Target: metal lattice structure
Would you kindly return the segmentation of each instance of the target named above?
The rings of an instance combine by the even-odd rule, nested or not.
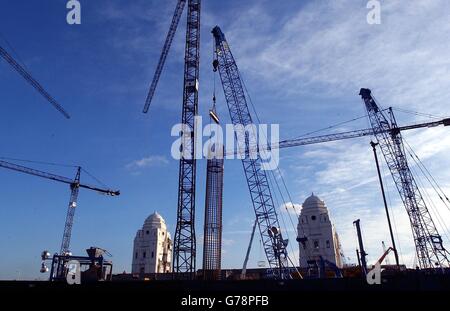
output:
[[[60,104],[44,89],[38,81],[33,78],[29,72],[24,68],[4,49],[0,45],[0,56],[7,62],[34,88],[55,108],[66,118],[70,120],[70,116]]]
[[[196,171],[195,148],[195,119],[198,109],[198,91],[199,69],[200,35],[200,22],[201,0],[188,0],[188,6],[185,57],[182,116],[182,124],[192,131],[192,135],[182,135],[182,146],[183,150],[179,166],[178,207],[177,212],[177,224],[174,239],[174,273],[177,278],[187,278],[192,279],[195,273],[196,261],[195,209],[195,185]]]
[[[224,162],[223,157],[218,159],[214,157],[207,160],[206,192],[205,199],[204,237],[203,250],[203,275],[205,280],[219,280],[221,271],[222,230],[223,184]]]
[[[425,268],[448,267],[450,264],[448,251],[443,247],[442,238],[437,229],[420,191],[408,165],[405,151],[401,134],[398,128],[394,115],[391,112],[389,119],[380,109],[371,94],[370,89],[361,89],[360,94],[365,104],[374,134],[381,149],[398,191],[408,214],[410,221],[415,244],[418,263],[420,268]]]
[[[147,113],[157,86],[158,82],[164,66],[167,57],[180,20],[187,0],[179,0],[175,9],[174,15],[165,41],[161,55],[150,86],[143,111],[145,113]]]
[[[249,157],[249,151],[255,146],[250,146],[250,142],[249,133],[244,130],[245,126],[253,124],[251,115],[248,106],[238,68],[224,35],[220,28],[216,26],[212,32],[215,39],[215,53],[216,61],[222,84],[232,123],[235,125],[236,137],[245,137],[245,156],[242,160],[242,162],[260,233],[262,242],[269,265],[272,269],[275,278],[279,278],[283,279],[288,277],[287,270],[287,240],[283,240],[278,220],[276,209],[274,205],[266,171],[262,169],[262,162],[259,152],[256,158]]]
[[[306,137],[287,140],[280,141],[278,145],[274,146],[271,146],[272,149],[277,148],[286,148],[307,145],[328,142],[362,137],[367,136],[371,136],[377,134],[381,134],[384,132],[389,134],[393,131],[404,131],[422,128],[429,128],[439,126],[441,125],[448,126],[450,125],[450,118],[446,118],[441,120],[423,123],[414,124],[392,128],[365,129],[343,132],[323,135],[311,137]]]
[[[76,175],[74,181],[70,185],[71,192],[70,199],[67,211],[65,224],[64,229],[63,236],[61,244],[60,253],[62,255],[69,253],[72,228],[73,226],[75,212],[77,204],[78,194],[79,194],[80,182],[81,169],[82,168],[78,167]]]

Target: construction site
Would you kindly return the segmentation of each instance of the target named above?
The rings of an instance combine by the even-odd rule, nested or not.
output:
[[[179,300],[183,291],[253,293],[277,292],[281,296],[304,291],[341,291],[449,290],[450,284],[449,195],[448,162],[440,164],[436,154],[446,154],[450,150],[445,137],[450,128],[447,87],[419,112],[413,104],[384,102],[390,89],[401,89],[396,85],[370,83],[371,76],[354,90],[352,108],[341,113],[338,105],[332,105],[341,91],[319,91],[316,98],[292,93],[300,100],[291,107],[307,105],[310,98],[317,101],[305,114],[271,101],[260,105],[266,95],[256,91],[260,71],[269,71],[279,89],[277,70],[258,66],[269,54],[253,58],[245,53],[269,42],[250,43],[239,40],[239,18],[223,27],[211,19],[219,4],[207,4],[207,14],[201,14],[206,1],[196,0],[167,0],[172,20],[158,18],[158,41],[149,42],[152,59],[141,65],[131,55],[114,71],[96,55],[85,68],[74,64],[83,72],[97,63],[105,78],[129,80],[148,95],[137,104],[128,103],[129,85],[107,86],[97,81],[74,84],[92,97],[98,91],[107,103],[109,92],[128,104],[110,103],[115,107],[103,118],[89,118],[110,108],[82,103],[74,108],[56,99],[72,102],[77,95],[53,97],[50,93],[68,81],[65,77],[60,81],[33,65],[41,59],[55,57],[27,51],[27,63],[21,60],[23,44],[13,48],[14,32],[3,29],[0,43],[1,81],[14,81],[1,92],[11,92],[6,103],[2,101],[4,118],[12,121],[5,122],[3,132],[6,137],[0,156],[1,183],[6,185],[2,209],[12,206],[17,211],[3,212],[2,252],[21,254],[28,247],[33,258],[17,258],[9,254],[0,286],[7,289],[32,287],[38,292],[74,286],[105,290],[138,289],[151,292],[176,292]],[[113,158],[112,154],[125,155],[131,148],[128,141],[140,146],[136,154],[126,156],[126,165]],[[143,74],[127,78],[120,68],[135,65]],[[299,68],[288,68],[301,74],[310,64],[299,50]],[[68,198],[64,218],[52,208]],[[66,27],[90,27],[89,14],[84,14],[80,24]],[[133,18],[131,11],[126,16],[110,9],[111,18]],[[106,184],[91,173],[92,166],[109,180]],[[21,121],[27,123],[26,134],[15,132]],[[181,305],[197,306],[196,300],[190,296]],[[81,34],[71,30],[70,37],[82,43]],[[403,88],[407,92],[423,101],[425,95]],[[427,138],[438,134],[437,143],[439,147],[427,142]],[[288,131],[281,116],[292,115]],[[290,49],[273,44],[280,56]],[[150,72],[154,74],[151,81],[136,81]],[[298,8],[299,12],[313,10],[313,3]],[[434,102],[442,102],[443,108],[428,110]],[[26,227],[22,238],[16,238],[18,227]],[[67,188],[54,195],[57,183]],[[17,147],[28,139],[31,148]],[[118,118],[112,114],[117,108],[123,111]],[[28,114],[32,113],[22,121],[16,113]],[[150,1],[147,5],[152,12],[158,11]],[[89,197],[91,193],[103,194],[103,198]],[[57,110],[44,110],[42,102]],[[20,103],[20,111],[8,107]],[[298,83],[298,88],[316,87]],[[287,11],[296,3],[283,5]],[[120,53],[132,53],[129,46]],[[412,118],[402,122],[406,113]],[[71,170],[74,176],[62,176]],[[279,129],[279,139],[272,139]],[[284,95],[273,94],[282,101]],[[122,183],[124,175],[132,176]],[[355,118],[353,112],[364,113]],[[152,153],[139,160],[132,159]],[[54,88],[48,81],[59,84]]]

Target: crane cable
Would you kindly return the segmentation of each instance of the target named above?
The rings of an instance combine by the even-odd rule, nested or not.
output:
[[[414,173],[416,176],[417,181],[420,187],[422,188],[424,195],[423,199],[426,200],[431,211],[435,214],[435,218],[437,222],[444,232],[444,237],[450,242],[449,236],[448,236],[447,232],[449,232],[448,228],[445,224],[445,222],[439,212],[431,197],[425,187],[421,179],[414,168],[410,168]]]
[[[274,190],[273,195],[277,206],[281,206],[280,202],[276,193]],[[283,217],[283,213],[280,213],[281,218],[284,228],[287,228],[284,216]],[[270,187],[274,189],[272,181],[272,178],[269,174],[269,179],[268,179],[270,186]],[[292,243],[289,243],[289,246],[293,254],[294,254],[294,249],[293,251]],[[289,240],[290,238],[289,233],[286,229],[286,234],[288,238]],[[280,193],[281,196],[283,201],[284,201],[284,199]]]
[[[83,172],[84,172],[94,180],[101,185],[106,188],[110,188],[98,178],[94,176],[94,175],[90,173],[85,169],[81,167],[80,167]]]
[[[241,77],[241,80],[250,103],[253,111],[259,124],[261,124],[261,122],[258,114],[254,105],[250,94],[246,86],[245,82],[243,78],[242,73],[239,73]],[[279,167],[277,167],[276,170],[281,178],[283,182],[284,187],[287,193],[294,211],[297,217],[299,216],[293,205],[293,201],[292,201],[290,193],[287,187],[282,174],[280,171]],[[285,203],[284,206],[289,216],[291,224],[295,233],[295,226],[293,222],[289,212],[287,208],[288,204],[286,204],[287,202],[284,198],[284,196],[282,196],[283,202]],[[282,195],[280,188],[274,173],[272,169],[270,172],[272,175],[281,195]],[[267,140],[267,137],[264,137],[265,140]]]
[[[45,165],[63,167],[77,168],[79,167],[78,165],[74,165],[64,164],[52,162],[38,161],[21,159],[17,158],[5,157],[0,157],[0,159],[4,160],[22,162],[27,163],[31,163]]]
[[[401,108],[393,107],[391,107],[393,110],[401,112],[412,115],[419,116],[423,116],[428,117],[432,119],[443,119],[447,117],[435,115],[434,114],[424,113],[414,111]]]
[[[290,192],[288,189],[281,170],[277,166],[276,170],[282,181],[284,189],[289,199],[289,202],[285,199],[273,170],[271,170],[269,176],[272,175],[273,180],[277,187],[275,189],[272,185],[270,186],[279,192],[283,202],[283,206],[285,209],[288,216],[294,233],[297,232],[297,236],[299,234],[298,230],[295,226],[290,213],[287,206],[291,206],[296,216],[297,221],[300,215],[295,208]],[[243,86],[246,93],[248,97],[253,111],[256,117],[259,124],[261,123],[259,116],[254,105],[250,94],[241,73],[240,73]],[[306,237],[304,226],[300,226],[302,233],[302,237]],[[311,256],[310,255],[310,251],[308,247],[304,248],[307,257]],[[294,256],[295,252],[292,249],[292,242],[291,245],[291,250]],[[290,238],[288,230],[287,233],[286,231],[289,240]],[[283,213],[281,213],[282,221],[283,219]],[[268,138],[264,137],[266,140]]]
[[[424,185],[424,184],[419,177],[420,176],[416,173],[417,178],[418,182],[423,190],[423,191],[428,202],[430,207],[436,216],[436,218],[439,224],[444,230],[444,235],[450,243],[450,239],[447,233],[448,232],[450,232],[447,226],[446,225],[444,220],[439,212],[439,210],[432,199]],[[430,180],[426,175],[424,171],[416,160],[412,155],[414,152],[411,148],[407,142],[407,148],[411,157],[416,164],[416,165],[435,191],[437,191],[433,184],[431,184]],[[448,207],[444,200],[443,202],[446,207]],[[412,170],[414,170],[415,171],[413,167]],[[420,160],[418,157],[417,158]]]
[[[297,139],[314,134],[327,130],[329,130],[337,127],[343,125],[359,120],[367,117],[367,115],[363,115],[363,116],[356,117],[347,121],[344,121],[327,127],[323,128],[310,132],[303,134],[294,138],[293,139],[293,140]]]
[[[450,210],[450,206],[446,202],[450,203],[450,200],[443,190],[437,182],[435,178],[434,178],[426,167],[418,156],[407,142],[405,141],[406,144],[408,148],[409,154],[410,156],[413,160],[418,166],[422,173],[433,188],[439,197],[446,207]]]
[[[239,72],[244,89],[249,99],[249,101],[252,107],[252,109],[254,113],[259,124],[261,124],[261,122],[258,114],[254,105],[250,94],[246,86],[245,82],[243,78],[242,73]],[[292,199],[291,198],[289,191],[287,188],[286,184],[284,181],[283,175],[281,173],[279,167],[276,168],[276,169],[283,182],[284,187],[289,196],[289,199]],[[299,216],[295,209],[294,207],[294,212],[295,212],[297,216]],[[271,172],[274,176],[273,170],[271,170]],[[267,137],[265,137],[263,138],[267,140]],[[293,224],[292,221],[291,219],[291,223]],[[291,201],[291,203],[293,203],[292,200]],[[276,178],[275,181],[276,183]]]
[[[19,62],[21,66],[29,72],[30,72],[25,64],[18,53],[14,48],[9,42],[4,35],[0,32],[0,37],[6,44]]]
[[[296,228],[292,219],[291,214],[287,208],[288,205],[286,200],[285,200],[273,170],[270,170],[269,176],[272,175],[272,179],[277,186],[274,190],[278,190],[282,199],[284,208],[285,208],[291,224],[293,231],[296,232]],[[241,78],[242,84],[247,95],[251,106],[257,120],[260,125],[261,123],[259,116],[254,105],[250,94],[246,86],[243,76],[241,72],[238,72]],[[291,196],[284,180],[280,171],[279,167],[275,168],[283,180],[284,187],[287,194],[288,193],[289,199]],[[281,214],[282,221],[286,227],[283,214],[279,213]],[[288,229],[286,233],[288,240],[290,238]],[[292,248],[292,242],[290,245],[292,251],[294,255],[295,253]],[[270,176],[269,178],[269,182],[273,187]],[[294,207],[294,211],[298,219],[298,215]],[[291,199],[291,204],[293,207],[293,203]],[[267,140],[267,136],[263,138]]]

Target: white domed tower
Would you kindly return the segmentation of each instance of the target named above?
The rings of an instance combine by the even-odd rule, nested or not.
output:
[[[171,259],[172,257],[172,242],[164,220],[156,211],[146,219],[142,228],[143,229],[138,230],[134,242],[132,266],[132,274],[155,273],[168,273],[172,271]]]
[[[306,199],[302,206],[297,229],[298,229],[298,237],[300,253],[300,267],[308,267],[308,260],[319,260],[320,256],[324,259],[333,263],[338,267],[342,268],[341,248],[338,236],[334,226],[331,221],[329,215],[325,202],[313,194]]]

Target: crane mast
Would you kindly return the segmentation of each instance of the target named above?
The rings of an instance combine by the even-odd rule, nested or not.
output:
[[[272,269],[275,278],[283,279],[288,277],[287,266],[288,256],[286,247],[288,241],[283,239],[280,229],[277,213],[273,201],[268,179],[265,170],[262,169],[262,160],[259,154],[254,160],[248,156],[242,159],[242,163],[251,197],[264,249],[269,265]],[[238,68],[224,35],[220,28],[217,25],[212,31],[215,41],[215,58],[214,65],[219,72],[226,100],[233,125],[242,125],[242,127],[253,124],[251,115],[247,105],[246,99]],[[248,133],[241,133],[240,137],[245,137],[245,148],[247,156],[250,147]],[[240,127],[234,127],[239,130]]]
[[[74,180],[70,185],[71,192],[70,199],[67,211],[64,229],[63,236],[61,244],[60,253],[62,255],[69,253],[72,228],[73,226],[75,211],[77,205],[77,201],[79,192],[81,169],[79,166]]]
[[[410,221],[415,244],[417,257],[420,268],[425,268],[448,267],[450,264],[448,251],[444,248],[441,236],[438,231],[410,169],[408,164],[401,134],[399,130],[393,113],[390,113],[389,119],[380,109],[371,94],[371,90],[362,88],[360,94],[364,102],[373,131],[379,145],[398,191],[408,214]]]
[[[147,113],[172,42],[183,11],[187,1],[188,9],[187,16],[186,39],[184,65],[184,71],[182,117],[183,131],[191,131],[188,135],[181,133],[181,140],[178,189],[177,212],[177,222],[174,239],[173,264],[174,277],[191,279],[195,276],[196,256],[195,213],[196,168],[195,149],[195,118],[198,112],[198,105],[200,34],[200,22],[201,0],[178,0],[172,21],[148,94],[144,107],[143,112]]]
[[[188,5],[186,37],[185,55],[184,76],[182,118],[182,124],[191,131],[192,135],[182,135],[182,149],[179,167],[178,203],[177,214],[177,224],[174,239],[174,269],[175,275],[179,278],[185,278],[192,279],[195,273],[196,261],[195,211],[195,195],[196,187],[195,183],[196,175],[195,142],[195,117],[198,112],[198,91],[199,69],[200,35],[200,22],[201,0],[189,0]]]

